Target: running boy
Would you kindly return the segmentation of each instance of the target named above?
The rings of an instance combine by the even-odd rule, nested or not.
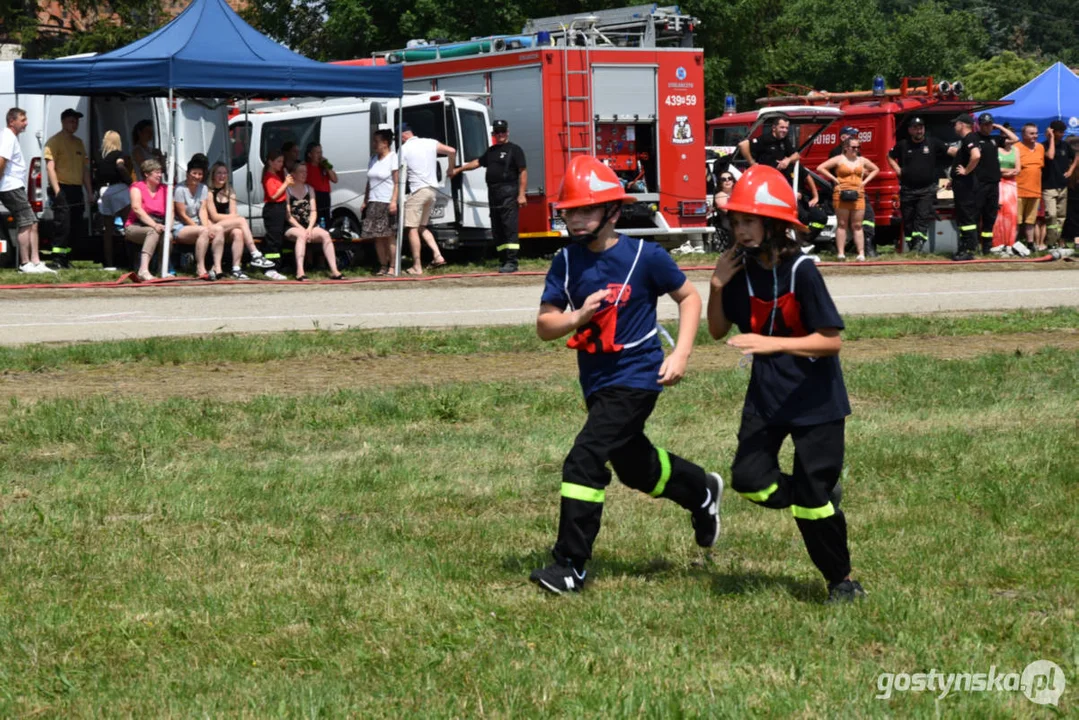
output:
[[[803,254],[789,230],[799,228],[796,198],[787,180],[776,169],[756,164],[737,182],[727,207],[736,244],[720,257],[711,280],[707,316],[710,334],[719,341],[737,324],[741,333],[727,342],[754,358],[731,475],[731,486],[742,496],[762,506],[775,509],[791,509],[811,559],[828,583],[829,602],[849,602],[866,594],[858,582],[852,580],[845,518],[838,506],[841,494],[838,482],[843,465],[845,420],[850,408],[838,358],[843,323],[813,261]],[[785,437],[791,436],[795,450],[792,474],[785,474],[779,469],[778,454]]]
[[[567,346],[578,351],[579,377],[589,414],[564,463],[559,527],[553,565],[533,571],[530,579],[551,593],[580,592],[599,528],[606,488],[611,479],[608,460],[622,483],[653,496],[669,499],[690,511],[698,546],[713,547],[719,532],[720,476],[653,445],[644,433],[645,424],[655,405],[663,385],[674,385],[683,378],[700,318],[701,298],[666,252],[656,244],[618,234],[614,229],[623,203],[631,202],[614,171],[591,156],[574,157],[563,182],[556,208],[562,211],[572,242],[556,256],[548,273],[537,320],[538,337],[550,341],[573,333]],[[678,342],[670,357],[664,358],[656,315],[657,297],[668,293],[679,305]]]

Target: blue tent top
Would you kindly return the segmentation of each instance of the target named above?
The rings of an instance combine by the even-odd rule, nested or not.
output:
[[[1015,91],[1005,96],[1003,100],[1013,100],[1015,104],[992,111],[997,122],[1007,121],[1017,128],[1028,121],[1037,124],[1040,133],[1044,132],[1052,120],[1061,120],[1068,125],[1066,135],[1079,135],[1079,77],[1061,62],[1057,62],[1038,76]]]
[[[223,0],[194,0],[177,18],[149,35],[125,47],[94,57],[51,60],[15,60],[15,92],[60,95],[163,95],[171,88],[177,95],[207,97],[353,96],[394,97],[402,95],[403,75],[401,66],[366,67],[342,66],[316,62],[291,51],[255,30],[238,16]]]

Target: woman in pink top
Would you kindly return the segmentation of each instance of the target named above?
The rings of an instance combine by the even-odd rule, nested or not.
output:
[[[165,230],[164,223],[166,213],[167,191],[162,184],[162,165],[156,159],[149,159],[142,162],[140,167],[144,180],[132,184],[130,188],[130,203],[131,209],[125,224],[125,240],[141,245],[140,264],[136,275],[139,280],[155,279],[149,268],[151,260]]]

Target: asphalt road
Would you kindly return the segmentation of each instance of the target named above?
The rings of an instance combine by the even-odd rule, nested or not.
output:
[[[90,341],[172,335],[368,327],[484,325],[532,323],[542,287],[542,276],[384,284],[280,286],[198,286],[79,290],[17,290],[0,292],[0,344],[11,345],[44,342]],[[973,272],[864,272],[852,268],[824,277],[842,314],[933,313],[1079,305],[1079,269],[1014,268]],[[676,317],[675,303],[664,297],[658,310],[663,319]],[[704,295],[707,291],[707,272],[690,275]]]

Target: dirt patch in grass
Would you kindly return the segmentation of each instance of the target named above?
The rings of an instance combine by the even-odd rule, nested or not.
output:
[[[159,400],[169,397],[203,397],[221,400],[245,400],[261,394],[305,395],[341,389],[380,388],[403,385],[508,380],[540,381],[556,377],[573,377],[577,371],[573,352],[567,351],[553,354],[505,353],[447,356],[408,354],[385,357],[336,355],[302,359],[286,359],[269,363],[245,363],[197,364],[162,367],[157,365],[121,364],[40,372],[6,372],[0,375],[0,402],[13,398],[23,401],[103,395]],[[988,353],[1031,353],[1049,346],[1071,351],[1079,349],[1079,330],[1053,332],[954,337],[920,337],[847,341],[842,352],[844,363],[873,361],[901,354],[917,354],[944,359],[965,359]],[[697,347],[691,361],[690,372],[736,368],[740,355],[731,348],[717,344]]]

